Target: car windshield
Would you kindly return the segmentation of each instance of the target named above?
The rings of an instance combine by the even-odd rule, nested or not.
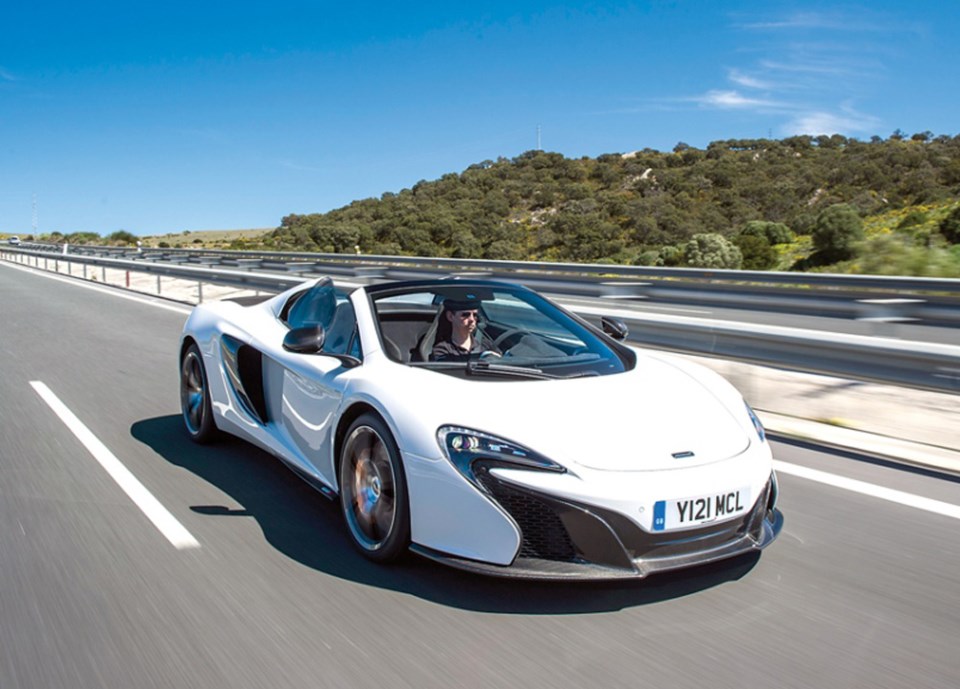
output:
[[[372,291],[371,296],[384,350],[393,361],[459,376],[528,380],[602,375],[623,372],[630,364],[610,341],[587,324],[533,291],[517,286],[493,283],[450,283],[400,287]]]

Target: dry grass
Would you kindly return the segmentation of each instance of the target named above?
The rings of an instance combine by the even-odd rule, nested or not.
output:
[[[156,247],[162,242],[172,247],[209,247],[213,248],[226,246],[238,240],[245,240],[256,241],[276,228],[266,228],[264,229],[229,230],[213,230],[187,231],[180,233],[170,233],[163,235],[153,235],[140,237],[143,245],[147,247]]]

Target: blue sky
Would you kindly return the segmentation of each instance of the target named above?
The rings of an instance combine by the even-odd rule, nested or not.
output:
[[[276,227],[285,214],[321,212],[465,169],[473,163],[522,153],[540,147],[572,157],[650,148],[669,151],[680,141],[700,148],[717,139],[838,133],[863,139],[903,131],[960,134],[960,4],[953,0],[848,4],[812,1],[539,2],[523,0],[458,3],[228,2],[36,2],[7,3],[0,15],[0,232],[30,233],[35,216],[39,232],[93,231],[105,235],[120,229],[144,235],[192,230]]]

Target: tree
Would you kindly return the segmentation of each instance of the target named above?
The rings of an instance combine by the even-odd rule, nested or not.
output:
[[[847,259],[852,257],[854,252],[854,244],[864,238],[863,223],[857,211],[851,206],[847,204],[833,204],[821,212],[817,217],[812,233],[813,245],[824,262],[833,262]]]
[[[746,270],[768,270],[774,267],[777,261],[777,254],[764,237],[748,234],[740,234],[733,240],[740,250],[743,258],[741,267]]]
[[[658,265],[659,252],[654,250],[647,250],[640,253],[636,258],[634,262],[635,265],[646,266],[653,266]]]
[[[683,246],[683,259],[687,265],[695,267],[729,269],[739,269],[742,264],[743,257],[739,248],[721,235],[716,233],[704,233],[694,235],[692,239]]]
[[[119,245],[128,244],[132,245],[137,242],[138,238],[137,236],[128,231],[121,229],[107,236],[106,240],[113,244],[121,244]]]
[[[70,244],[99,244],[104,241],[98,233],[90,232],[75,232],[64,236],[63,239]]]
[[[683,254],[681,248],[671,245],[667,245],[660,248],[658,257],[654,265],[671,267],[680,265],[683,259]]]
[[[303,246],[312,244],[311,248],[326,253],[353,253],[355,247],[360,239],[360,231],[358,227],[349,223],[341,222],[336,222],[320,214],[311,214],[307,215],[292,215],[283,217],[280,229],[284,231],[281,235],[279,230],[273,234],[285,242],[292,240],[292,246],[299,248]]]
[[[576,213],[564,212],[554,216],[546,223],[553,236],[558,240],[553,247],[556,260],[591,261],[612,256],[623,249],[623,243],[619,237],[619,226],[604,220],[594,213]]]
[[[521,260],[524,258],[523,249],[518,243],[502,239],[498,239],[490,244],[485,251],[485,258],[493,260]]]
[[[793,233],[788,226],[782,223],[756,220],[746,222],[741,228],[739,234],[741,235],[758,237],[764,239],[769,245],[784,244],[794,241],[794,237]]]

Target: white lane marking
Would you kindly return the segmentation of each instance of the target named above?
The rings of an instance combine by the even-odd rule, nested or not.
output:
[[[960,519],[960,506],[889,488],[785,462],[778,460],[774,460],[775,471],[796,476],[817,482],[888,501],[957,519]]]
[[[1,265],[20,270],[75,286],[97,291],[101,293],[136,302],[147,304],[182,314],[189,314],[194,307],[188,304],[180,305],[165,302],[144,293],[128,292],[122,287],[117,286],[111,287],[96,284],[77,277],[67,277],[37,268],[3,263]]]
[[[30,384],[41,397],[122,489],[164,536],[178,549],[200,548],[200,544],[186,529],[143,485],[120,461],[73,413],[43,382],[31,380]]]

